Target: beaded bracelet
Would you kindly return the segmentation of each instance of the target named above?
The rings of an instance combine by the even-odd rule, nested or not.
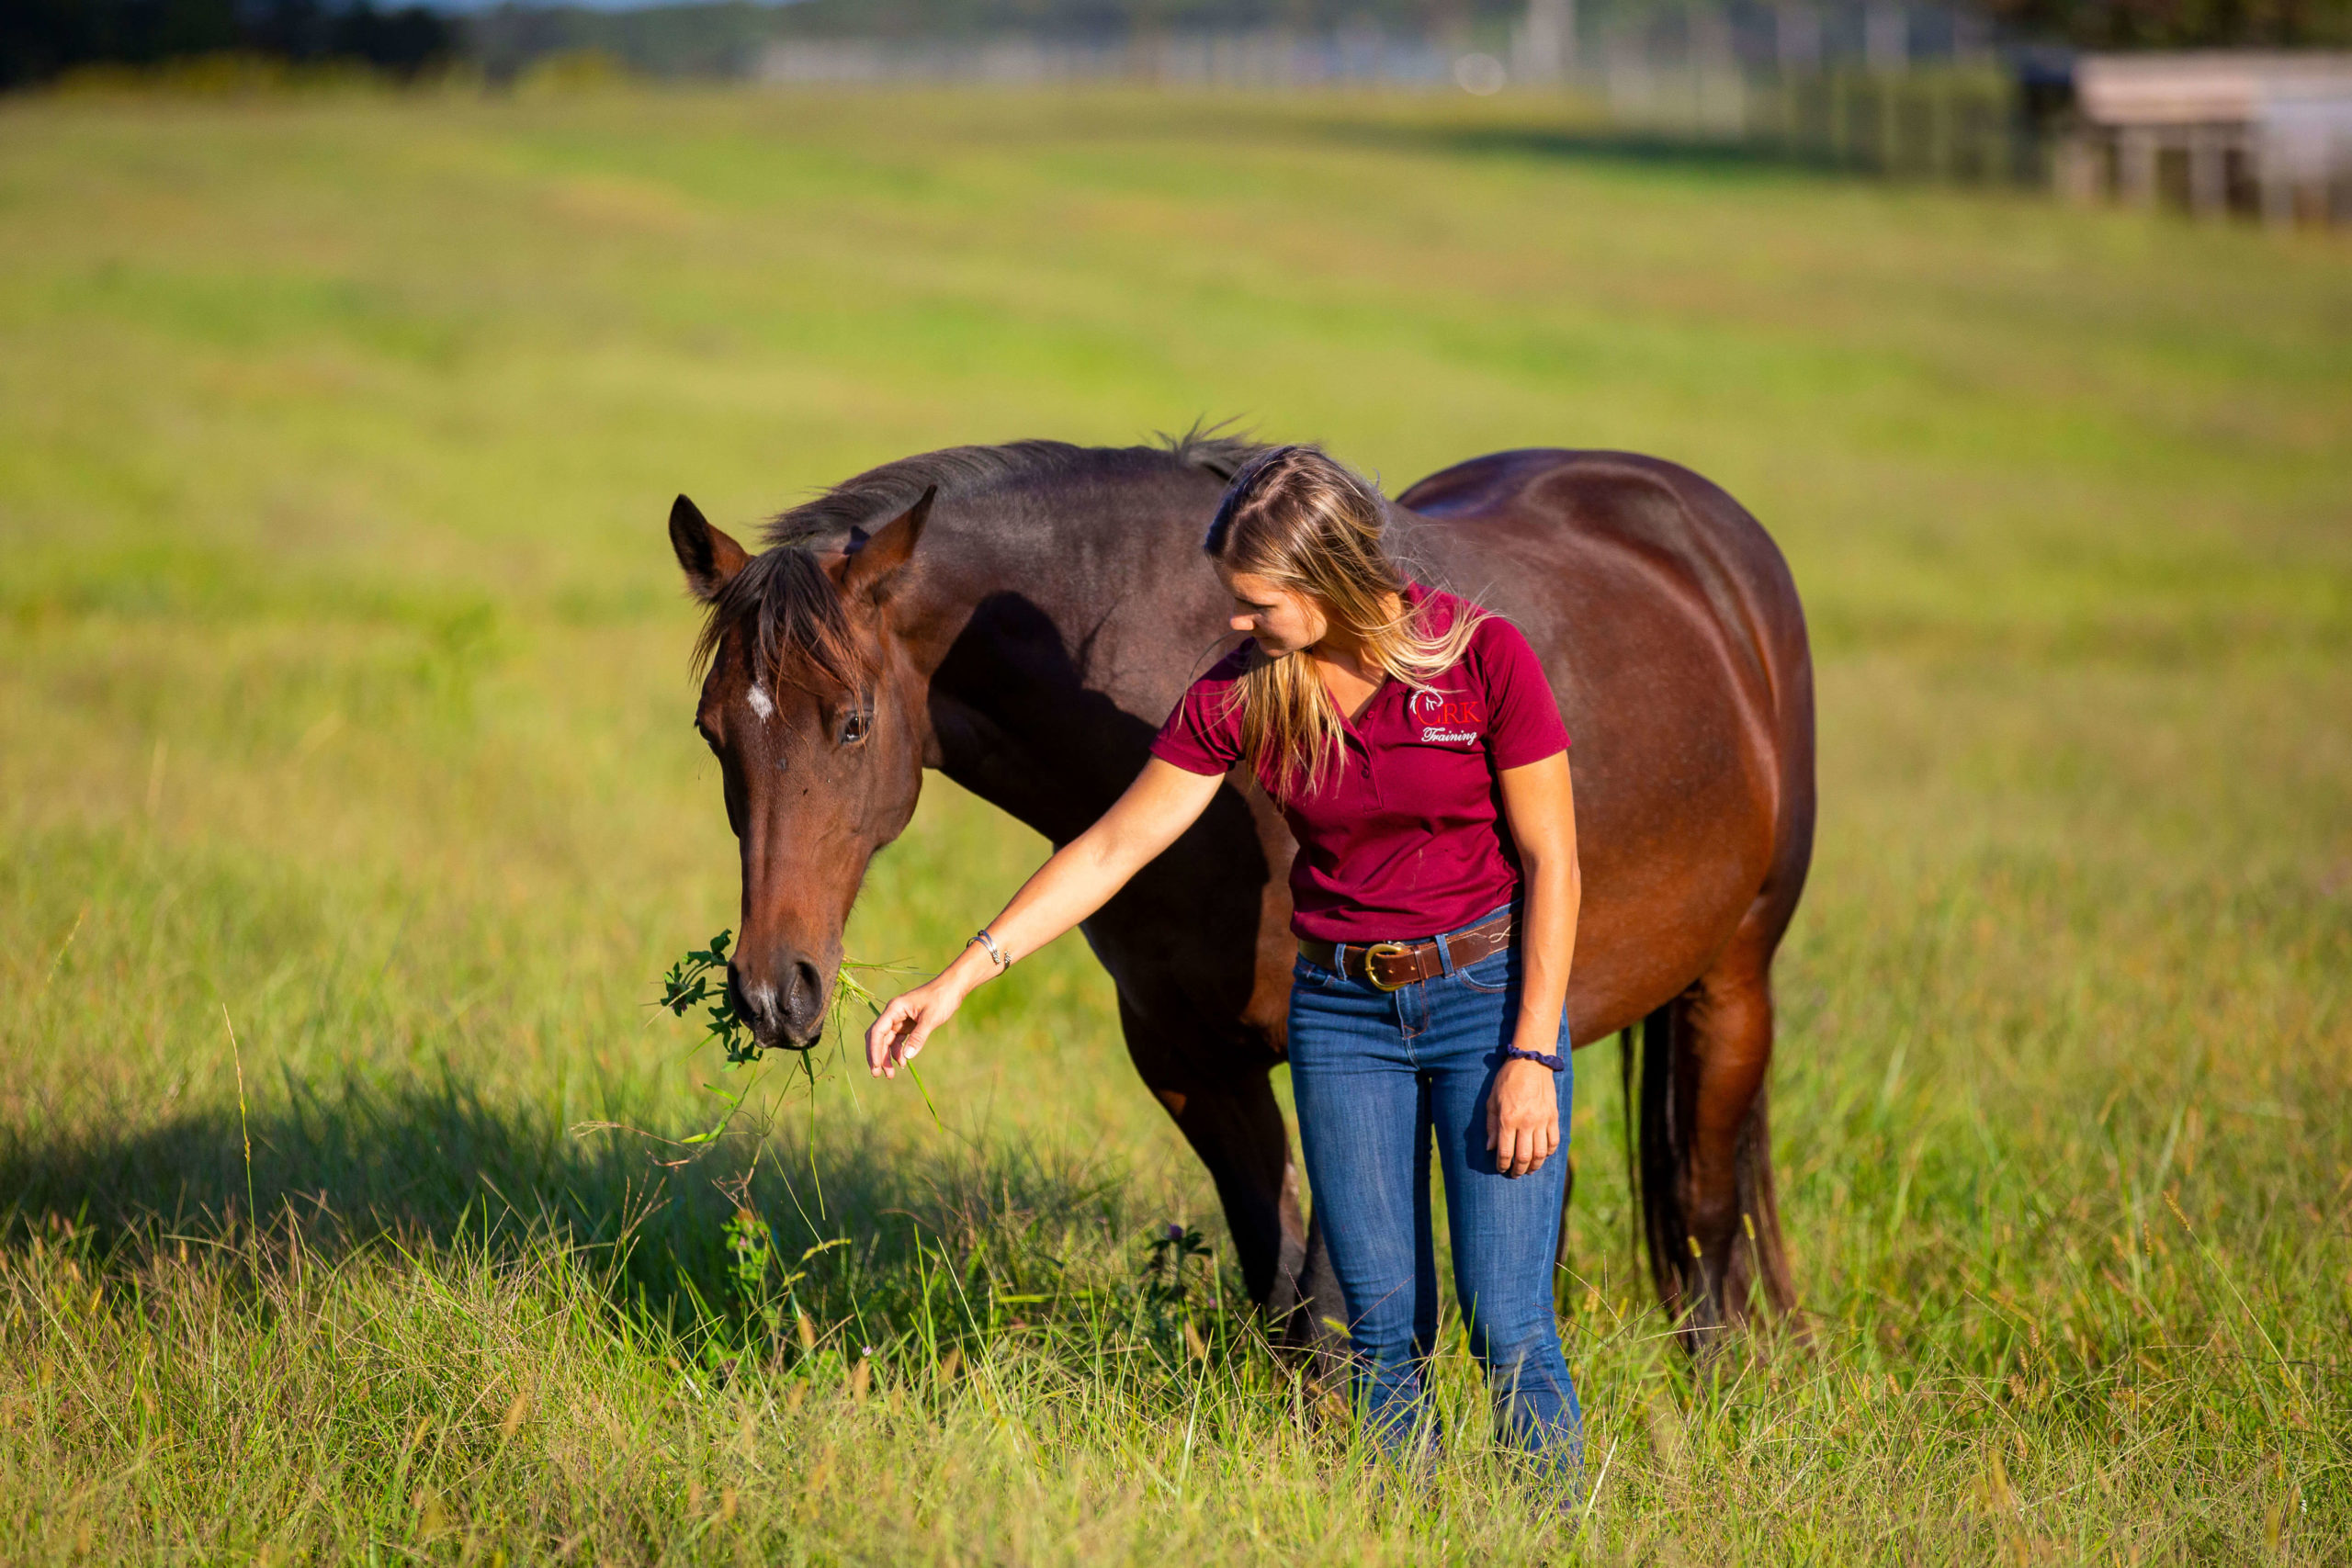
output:
[[[1510,1045],[1505,1047],[1504,1054],[1507,1059],[1521,1059],[1534,1062],[1544,1066],[1555,1073],[1565,1071],[1567,1064],[1560,1055],[1541,1053]]]

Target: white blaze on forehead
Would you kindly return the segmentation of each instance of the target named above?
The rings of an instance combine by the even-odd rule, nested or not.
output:
[[[747,703],[756,716],[763,721],[772,717],[775,710],[773,702],[762,687],[754,683],[747,689]]]

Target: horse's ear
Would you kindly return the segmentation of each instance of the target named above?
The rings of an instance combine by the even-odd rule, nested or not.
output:
[[[732,537],[710,524],[688,498],[681,493],[673,503],[669,521],[669,531],[674,552],[695,598],[707,604],[714,600],[724,587],[748,562],[749,556]]]
[[[908,564],[924,529],[938,487],[933,484],[904,513],[876,531],[846,558],[839,583],[845,597],[878,597],[889,580]]]

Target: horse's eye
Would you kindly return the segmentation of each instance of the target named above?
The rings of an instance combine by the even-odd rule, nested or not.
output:
[[[870,728],[870,715],[864,708],[854,708],[844,714],[840,724],[840,743],[845,746],[856,743],[865,739]]]

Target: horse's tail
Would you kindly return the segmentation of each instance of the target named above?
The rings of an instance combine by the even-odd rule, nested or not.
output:
[[[1679,1195],[1677,1178],[1683,1154],[1674,1115],[1674,1032],[1679,998],[1651,1011],[1639,1026],[1627,1028],[1622,1035],[1621,1071],[1629,1180],[1654,1287],[1670,1316],[1678,1316],[1690,1295],[1684,1289],[1685,1264],[1690,1260],[1690,1234]]]
[[[1661,1304],[1699,1350],[1719,1327],[1714,1308],[1720,1294],[1741,1302],[1759,1284],[1767,1305],[1779,1314],[1792,1311],[1795,1298],[1777,1212],[1766,1092],[1759,1088],[1740,1129],[1735,1150],[1736,1184],[1747,1247],[1733,1247],[1724,1292],[1716,1291],[1694,1246],[1678,1179],[1689,1156],[1688,1106],[1696,1087],[1678,1083],[1678,1066],[1689,1063],[1677,1033],[1688,1028],[1688,997],[1679,997],[1656,1010],[1622,1037],[1621,1066],[1630,1182],[1651,1276]]]

